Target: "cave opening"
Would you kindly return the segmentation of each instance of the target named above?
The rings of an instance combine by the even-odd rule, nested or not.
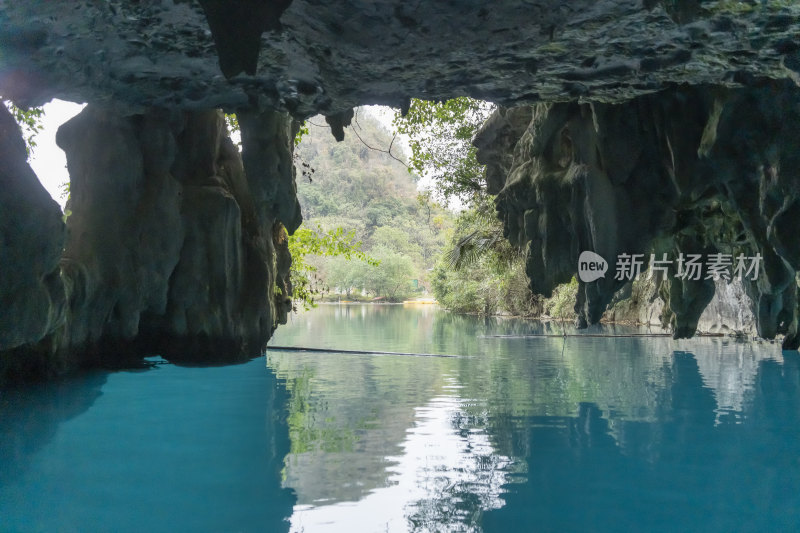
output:
[[[467,95],[499,106],[473,139],[488,193],[494,196],[504,239],[528,253],[523,269],[533,292],[547,296],[574,277],[582,252],[596,253],[608,263],[607,275],[589,281],[579,280],[574,310],[580,327],[597,323],[630,280],[618,278],[621,256],[668,261],[662,280],[640,297],[664,301],[660,318],[679,338],[692,336],[718,290],[717,282],[732,276],[738,258],[759,258],[759,274],[728,295],[750,310],[759,337],[782,337],[785,348],[797,347],[797,243],[791,226],[796,209],[796,47],[790,46],[796,7],[779,3],[732,12],[727,4],[680,11],[651,1],[630,10],[615,2],[606,9],[588,3],[568,8],[537,4],[535,16],[525,7],[505,2],[489,10],[469,4],[456,16],[444,6],[428,6],[418,13],[381,4],[372,15],[353,5],[340,12],[298,1],[246,13],[210,1],[141,6],[131,3],[80,7],[69,13],[59,6],[38,2],[5,8],[1,93],[25,109],[56,97],[92,103],[64,127],[59,142],[71,156],[71,230],[59,226],[60,214],[36,192],[21,193],[25,201],[4,200],[7,277],[0,294],[9,311],[0,328],[0,349],[6,362],[28,359],[55,371],[96,361],[112,345],[124,352],[226,352],[233,359],[259,353],[290,308],[288,235],[299,227],[302,217],[297,199],[292,144],[303,121],[320,113],[338,141],[355,119],[356,105],[381,103],[408,112],[413,100],[438,102]],[[680,270],[688,256],[712,257],[729,269],[695,278]],[[733,19],[762,31],[743,60]],[[228,136],[219,108],[236,114],[241,130],[242,153]],[[610,46],[618,20],[630,28],[647,27]],[[29,173],[20,159],[7,176]],[[173,20],[185,25],[175,38]]]
[[[0,107],[0,515],[11,530],[251,530],[438,531],[794,530],[800,505],[798,438],[800,215],[800,2],[653,1],[408,2],[214,0],[0,3],[0,94],[28,113],[54,98],[88,104],[60,127],[55,141],[67,156],[70,200],[64,212],[37,181],[16,116]],[[338,303],[294,315],[292,297],[320,294],[292,274],[302,262],[339,289]],[[396,282],[311,257],[332,248],[357,260],[346,265],[393,266]],[[384,105],[400,111],[392,126],[411,135],[408,152],[394,151],[396,140],[364,105]],[[558,320],[531,321],[494,314],[515,299]],[[448,125],[457,146],[426,129],[425,115]],[[454,221],[444,198],[477,195]],[[448,311],[418,301],[427,288]],[[474,251],[495,246],[493,264]],[[485,112],[468,127],[453,119]],[[404,306],[371,302],[381,297],[412,303]],[[437,185],[429,194],[417,187],[427,177]],[[651,335],[648,325],[667,327],[668,334]]]

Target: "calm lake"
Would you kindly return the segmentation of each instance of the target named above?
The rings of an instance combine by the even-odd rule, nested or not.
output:
[[[535,334],[560,333],[558,325],[511,319],[458,316],[431,306],[325,305],[292,319],[277,331],[272,345],[449,355],[445,357],[268,351],[268,355],[245,364],[220,367],[180,367],[154,358],[150,369],[91,374],[0,396],[0,531],[218,531],[223,532],[566,531],[797,531],[800,526],[800,355],[769,343],[742,343],[722,337],[674,341],[667,337],[530,337]],[[604,326],[583,333],[629,334],[647,330]]]

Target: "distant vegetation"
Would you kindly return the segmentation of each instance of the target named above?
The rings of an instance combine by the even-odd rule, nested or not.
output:
[[[297,147],[298,165],[298,196],[304,217],[303,227],[332,231],[340,228],[353,233],[353,243],[360,243],[360,249],[371,261],[353,261],[341,254],[335,257],[309,257],[308,261],[316,270],[318,277],[316,288],[327,292],[327,298],[398,301],[409,297],[425,295],[430,291],[432,270],[443,251],[453,224],[453,215],[435,202],[429,194],[417,192],[417,176],[409,172],[403,160],[405,156],[393,142],[393,135],[362,109],[358,111],[351,128],[346,129],[345,141],[337,143],[322,119],[313,117],[306,124],[309,130]]]
[[[344,228],[372,262],[348,260],[345,256],[308,258],[318,277],[318,289],[328,290],[328,299],[397,301],[430,292],[445,307],[457,312],[485,314],[507,313],[522,316],[552,316],[562,320],[572,320],[575,288],[571,285],[558,289],[550,301],[530,292],[525,271],[526,250],[515,248],[504,238],[502,224],[495,215],[494,198],[486,192],[483,166],[477,162],[471,140],[494,109],[493,105],[464,97],[439,103],[413,99],[406,116],[395,115],[392,127],[410,138],[410,154],[399,151],[392,134],[364,110],[359,110],[342,143],[336,143],[322,119],[310,119],[305,125],[310,129],[297,147],[298,167],[298,193],[306,226],[326,231]],[[416,190],[421,175],[430,183],[430,190]]]
[[[406,116],[396,115],[394,122],[398,130],[411,136],[411,166],[418,172],[431,176],[435,185],[434,195],[441,203],[458,204],[464,208],[458,215],[453,233],[448,240],[446,252],[439,258],[435,267],[432,287],[437,300],[447,308],[460,312],[491,314],[503,312],[523,316],[539,316],[543,309],[543,300],[530,292],[525,272],[525,251],[513,248],[503,236],[502,224],[495,215],[494,197],[487,193],[483,166],[478,163],[471,141],[483,123],[494,110],[494,106],[485,102],[463,97],[440,103],[414,99]]]

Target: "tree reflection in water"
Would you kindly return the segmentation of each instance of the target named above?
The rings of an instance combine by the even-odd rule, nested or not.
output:
[[[771,344],[741,344],[723,338],[676,341],[666,338],[492,338],[486,336],[547,332],[550,326],[523,321],[466,317],[429,309],[422,312],[394,307],[354,306],[350,308],[321,308],[278,333],[277,344],[459,354],[467,357],[449,359],[270,353],[269,364],[301,400],[291,399],[290,405],[303,406],[300,427],[290,427],[290,435],[303,441],[286,459],[285,482],[299,496],[292,528],[306,531],[401,530],[428,531],[605,531],[626,530],[671,531],[792,530],[800,520],[798,353],[783,353]]]

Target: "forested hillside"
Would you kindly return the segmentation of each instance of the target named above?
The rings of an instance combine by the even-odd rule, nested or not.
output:
[[[430,200],[430,195],[417,192],[416,175],[410,174],[403,162],[405,156],[388,131],[364,109],[360,109],[343,142],[336,142],[322,117],[311,118],[306,124],[309,130],[296,149],[298,194],[304,217],[303,227],[328,231],[338,228],[354,232],[363,252],[380,263],[375,266],[359,260],[348,260],[342,257],[316,257],[309,259],[318,269],[319,285],[328,289],[335,296],[337,287],[344,298],[382,298],[395,301],[411,296],[425,294],[430,288],[431,270],[440,256],[453,224],[453,215]]]

